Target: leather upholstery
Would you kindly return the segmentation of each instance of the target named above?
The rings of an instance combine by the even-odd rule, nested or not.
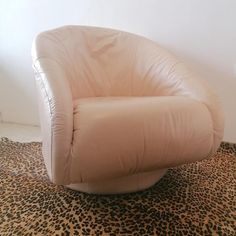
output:
[[[110,193],[140,190],[154,183],[153,176],[150,184],[144,183],[138,187],[137,180],[139,173],[155,173],[157,181],[163,172],[169,167],[207,158],[217,150],[222,139],[224,126],[222,111],[218,98],[206,83],[188,71],[185,65],[152,41],[137,35],[110,29],[84,26],[66,26],[57,29],[44,32],[38,35],[34,42],[32,50],[33,64],[36,76],[43,138],[43,155],[50,179],[57,184],[61,184],[87,192]],[[106,187],[101,183],[117,183],[117,191]],[[130,181],[119,181],[125,178]]]

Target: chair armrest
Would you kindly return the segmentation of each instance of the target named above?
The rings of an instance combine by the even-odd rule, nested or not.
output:
[[[210,154],[216,152],[222,140],[224,132],[224,117],[222,108],[220,100],[213,89],[209,87],[208,83],[195,75],[189,71],[183,63],[179,62],[173,65],[167,79],[172,85],[172,90],[171,88],[172,95],[183,96],[191,98],[204,104],[207,108],[211,116],[213,128],[213,132],[212,149]]]
[[[51,181],[57,184],[69,184],[70,156],[72,138],[73,124],[73,107],[72,96],[70,86],[65,74],[61,66],[53,60],[48,58],[40,58],[35,60],[33,66],[35,73],[37,92],[38,90],[38,97],[40,117],[41,126],[43,137],[43,155],[48,173]]]
[[[170,53],[153,42],[145,40],[144,39],[138,49],[138,58],[140,58],[137,68],[139,76],[141,73],[141,78],[144,78],[151,83],[151,94],[155,96],[181,96],[188,97],[204,104],[207,108],[211,116],[212,122],[213,136],[211,153],[214,153],[218,148],[222,140],[224,131],[224,120],[222,108],[218,97],[213,90],[208,85],[206,81],[199,78],[195,75],[186,67],[184,63]]]

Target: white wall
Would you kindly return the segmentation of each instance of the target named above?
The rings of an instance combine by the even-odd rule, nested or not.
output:
[[[225,140],[236,142],[236,108],[235,104],[236,98],[236,0],[230,0],[49,0],[40,0],[36,1],[28,0],[0,0],[0,108],[4,121],[32,124],[38,124],[38,117],[33,74],[31,67],[31,60],[30,51],[33,38],[38,32],[66,24],[81,24],[94,25],[117,28],[143,35],[155,40],[181,58],[211,84],[219,93],[225,110],[226,118]]]

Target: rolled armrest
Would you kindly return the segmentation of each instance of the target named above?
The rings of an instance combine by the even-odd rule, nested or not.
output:
[[[152,89],[150,93],[157,96],[181,96],[188,97],[204,104],[207,108],[211,116],[213,129],[212,132],[212,148],[210,154],[215,152],[219,146],[222,140],[224,131],[224,120],[222,108],[218,97],[213,90],[208,85],[206,81],[199,78],[190,71],[182,62],[167,51],[158,46],[156,43],[143,41],[143,44],[139,48],[138,55],[141,59],[138,64],[137,69],[136,69],[141,77],[150,82]]]
[[[40,113],[41,126],[43,137],[43,155],[49,176],[52,181],[57,184],[69,184],[70,155],[73,127],[73,105],[70,85],[62,68],[58,63],[51,59],[45,58],[40,58],[40,60],[36,59],[33,65],[35,71],[36,85],[38,93],[38,97]]]
[[[188,70],[182,62],[176,62],[171,69],[167,79],[166,79],[164,83],[171,83],[167,85],[171,87],[169,90],[172,95],[183,96],[191,98],[204,104],[207,108],[211,116],[212,122],[213,132],[213,136],[211,154],[213,154],[218,148],[222,140],[224,131],[224,118],[222,108],[219,97],[215,94],[214,90],[209,87],[207,82],[197,77]]]

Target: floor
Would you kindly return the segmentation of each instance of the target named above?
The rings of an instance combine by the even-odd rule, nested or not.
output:
[[[41,141],[41,135],[40,128],[35,126],[25,125],[16,124],[10,123],[0,123],[0,138],[2,137],[6,137],[14,141],[22,142]]]
[[[236,229],[236,178],[235,174],[236,164],[236,146],[228,143],[223,143],[217,153],[212,158],[199,162],[192,163],[169,169],[163,178],[151,188],[141,192],[119,195],[102,195],[86,194],[53,184],[49,181],[41,151],[42,144],[37,142],[25,143],[13,142],[7,139],[1,139],[0,145],[0,235],[104,235],[157,235],[161,236],[172,235],[235,235]]]

